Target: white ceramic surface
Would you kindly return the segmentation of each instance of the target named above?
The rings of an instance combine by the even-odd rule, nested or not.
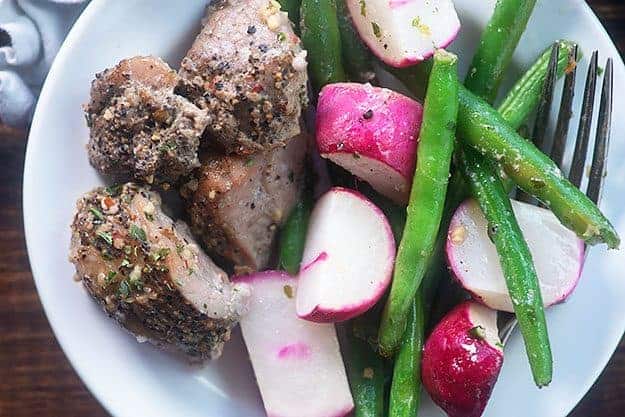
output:
[[[80,105],[87,101],[90,83],[95,73],[126,57],[138,54],[156,54],[176,66],[197,32],[206,0],[94,0],[81,17],[67,39],[54,64],[42,92],[30,134],[24,176],[24,211],[26,235],[32,269],[40,296],[50,322],[63,349],[85,383],[106,408],[116,417],[150,416],[155,417],[262,417],[263,411],[249,363],[238,333],[226,348],[223,358],[201,369],[192,367],[145,344],[141,345],[106,317],[72,278],[73,269],[67,260],[69,229],[75,201],[80,194],[102,182],[88,163],[84,147],[88,135]],[[485,415],[490,417],[565,416],[581,398],[606,364],[625,328],[625,257],[623,253],[596,248],[591,251],[583,277],[576,293],[566,304],[555,307],[547,313],[555,361],[554,383],[546,389],[538,390],[533,385],[519,335],[515,334],[506,348],[505,366]],[[600,49],[602,60],[609,56],[615,57],[615,112],[609,176],[603,208],[625,237],[625,215],[622,209],[625,193],[625,173],[622,161],[625,156],[625,96],[619,94],[625,85],[625,69],[615,47],[583,0],[539,0],[534,16],[515,56],[515,67],[523,68],[550,42],[558,37],[579,41],[587,57],[592,49]],[[456,0],[463,25],[460,38],[453,46],[465,62],[472,55],[480,29],[489,17],[495,0]],[[430,417],[443,415],[426,400],[422,416]]]

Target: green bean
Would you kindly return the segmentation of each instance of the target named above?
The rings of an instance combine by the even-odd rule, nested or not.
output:
[[[488,222],[488,234],[495,246],[521,331],[535,382],[540,387],[548,385],[552,377],[552,357],[543,307],[543,303],[537,276],[530,251],[514,215],[508,195],[495,174],[495,164],[489,159],[483,157],[469,147],[465,147],[459,158],[461,166],[469,183],[472,193],[476,198]]]
[[[480,96],[491,102],[496,98],[498,88],[520,38],[526,27],[537,0],[498,0],[493,14],[481,37],[478,50],[473,59],[465,84],[468,89],[475,92]]]
[[[350,355],[347,364],[350,385],[355,405],[354,417],[384,417],[386,374],[384,359],[375,352],[368,341],[356,336],[353,329],[348,327],[348,338],[350,349]]]
[[[303,253],[306,237],[309,220],[312,207],[312,203],[309,199],[305,198],[296,205],[292,210],[281,232],[278,264],[279,268],[284,270],[293,275],[298,273]]]
[[[346,80],[342,58],[340,38],[335,0],[302,0],[301,9],[301,37],[304,47],[308,53],[308,68],[313,87],[317,92],[326,84]]]
[[[417,290],[425,273],[433,251],[441,220],[446,195],[457,114],[457,57],[443,50],[438,50],[435,54],[433,67],[429,82],[428,93],[425,103],[416,168],[407,211],[407,221],[397,255],[392,285],[382,318],[379,334],[379,340],[381,353],[388,356],[393,354],[399,345],[406,326],[407,316]]]
[[[498,108],[498,111],[501,115],[503,119],[516,129],[518,129],[533,110],[537,107],[542,93],[542,89],[547,73],[552,48],[548,47],[541,55],[525,74],[517,81]],[[560,50],[559,53],[557,73],[559,77],[563,76],[567,70],[574,68],[575,61],[570,62],[570,55],[575,48],[575,43],[564,40],[558,42]],[[581,52],[578,51],[578,55],[577,60],[581,59]]]
[[[342,47],[342,54],[344,66],[351,80],[359,82],[370,82],[375,76],[372,64],[372,55],[370,51],[364,44],[355,30],[346,5],[346,0],[336,0],[338,13],[338,21]]]
[[[389,401],[389,417],[416,417],[419,406],[421,384],[420,373],[421,356],[424,340],[424,316],[423,291],[420,287],[416,295],[408,317],[408,324],[403,336],[400,347],[395,358]]]
[[[281,6],[281,10],[286,11],[288,15],[289,19],[293,24],[294,28],[296,34],[299,34],[300,14],[301,0],[278,0]]]
[[[485,155],[500,162],[507,175],[524,191],[535,196],[551,209],[564,225],[577,233],[577,235],[591,245],[603,242],[611,248],[618,248],[620,239],[615,229],[594,203],[564,177],[559,169],[551,159],[522,137],[489,105],[460,85],[459,94],[458,136],[466,143]]]

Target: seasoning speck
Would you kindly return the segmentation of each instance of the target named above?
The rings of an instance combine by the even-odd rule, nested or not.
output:
[[[147,237],[145,231],[141,228],[134,224],[133,223],[130,227],[130,236],[142,242],[146,242],[147,241]]]
[[[372,118],[373,116],[373,111],[370,109],[363,114],[363,118],[367,120]]]
[[[256,27],[251,25],[249,26],[248,26],[247,30],[247,34],[252,35],[256,33]]]
[[[113,240],[112,237],[112,235],[108,232],[97,232],[97,236],[103,240],[108,244],[111,245]]]
[[[375,22],[371,22],[372,28],[374,34],[377,38],[381,38],[382,34],[381,33],[381,29],[379,25]]]
[[[294,295],[293,292],[293,288],[289,285],[284,285],[283,287],[283,291],[287,298],[292,299]]]

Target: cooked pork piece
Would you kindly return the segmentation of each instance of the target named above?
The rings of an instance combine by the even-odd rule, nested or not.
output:
[[[106,312],[140,340],[148,340],[157,345],[184,353],[195,359],[217,358],[221,353],[224,343],[229,339],[231,330],[245,309],[247,289],[230,284],[227,275],[203,253],[190,235],[187,226],[182,223],[174,223],[161,209],[159,195],[146,188],[130,183],[116,188],[99,188],[83,196],[77,203],[77,212],[73,221],[70,260],[76,267],[77,275],[93,298],[101,304]]]
[[[187,96],[202,108],[207,108],[214,117],[207,129],[207,134],[229,152],[249,154],[283,144],[300,133],[298,118],[307,102],[306,87],[307,80],[306,63],[306,53],[300,48],[300,40],[294,33],[286,13],[280,11],[279,3],[272,0],[214,0],[208,8],[203,28],[181,64],[180,74],[186,81],[176,90],[181,94]]]
[[[199,165],[198,156],[199,140],[209,120],[205,110],[201,110],[185,98],[173,93],[180,77],[161,59],[153,57],[135,57],[121,61],[116,67],[98,74],[92,84],[90,102],[85,108],[90,134],[88,146],[89,160],[96,169],[103,174],[112,176],[119,180],[135,180],[148,183],[173,183]]]
[[[277,229],[286,218],[300,196],[304,174],[304,160],[306,148],[306,139],[303,135],[290,140],[286,147],[274,149],[251,157],[211,154],[202,155],[202,167],[195,171],[193,179],[182,187],[181,193],[187,201],[192,230],[201,237],[209,251],[234,263],[237,274],[259,270],[267,266]]]

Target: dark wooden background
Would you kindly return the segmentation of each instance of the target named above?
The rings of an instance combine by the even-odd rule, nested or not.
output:
[[[0,417],[104,417],[108,415],[84,386],[61,351],[50,329],[41,307],[32,279],[25,247],[22,221],[21,196],[23,162],[26,143],[25,133],[0,127]],[[619,348],[594,386],[572,413],[571,417],[625,417],[625,339]],[[625,2],[621,0],[594,0],[588,2],[599,16],[618,46],[621,53],[625,53]]]

